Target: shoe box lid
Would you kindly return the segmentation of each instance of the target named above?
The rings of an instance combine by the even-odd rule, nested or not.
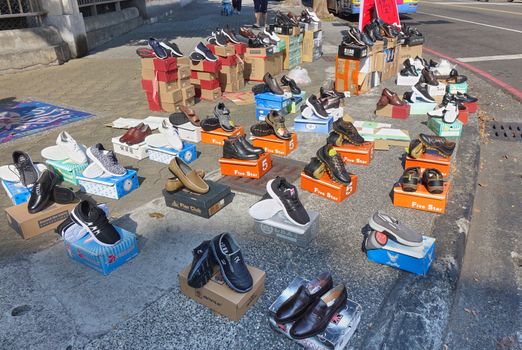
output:
[[[243,293],[236,292],[227,286],[217,267],[213,276],[206,285],[201,288],[196,289],[189,286],[187,280],[191,265],[190,263],[186,268],[181,271],[178,276],[181,291],[188,297],[218,313],[234,321],[239,321],[246,312],[258,299],[264,291],[265,285],[265,272],[255,267],[249,265],[247,266],[253,280],[253,287],[249,292]]]
[[[360,304],[348,299],[345,307],[335,314],[325,330],[316,336],[299,340],[291,338],[289,332],[293,323],[282,324],[275,321],[274,316],[279,307],[294,294],[300,286],[310,282],[302,277],[296,277],[272,304],[269,308],[269,321],[272,328],[276,331],[286,335],[286,336],[307,349],[324,350],[339,350],[344,349],[349,340],[351,339],[360,322],[362,314],[362,308]]]
[[[69,217],[69,213],[73,210],[77,203],[65,204],[65,205],[54,203],[38,213],[32,214],[28,213],[28,203],[26,202],[21,204],[6,208],[5,210],[7,214],[9,225],[25,239],[28,239],[37,235],[56,229],[60,223]]]
[[[136,235],[118,226],[113,226],[120,235],[121,239],[118,243],[112,246],[103,246],[95,242],[89,234],[77,241],[73,242],[64,241],[65,248],[68,256],[72,259],[86,266],[91,268],[104,275],[108,275],[113,270],[135,257],[138,253]]]

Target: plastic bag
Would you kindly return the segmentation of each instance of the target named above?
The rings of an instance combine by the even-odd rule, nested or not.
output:
[[[308,74],[307,70],[299,66],[298,66],[294,68],[288,73],[288,77],[292,79],[296,82],[297,85],[301,86],[305,86],[311,84],[311,80]]]

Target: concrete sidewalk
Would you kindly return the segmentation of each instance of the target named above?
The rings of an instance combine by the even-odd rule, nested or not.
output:
[[[446,272],[453,268],[452,249],[442,243],[429,277],[413,277],[397,270],[368,262],[361,248],[362,230],[371,214],[379,208],[397,217],[420,232],[431,234],[436,215],[392,206],[389,193],[401,174],[403,149],[396,147],[386,152],[377,152],[371,166],[348,166],[349,170],[359,176],[359,191],[343,203],[337,204],[304,192],[299,194],[306,208],[321,212],[321,230],[319,236],[307,250],[254,235],[252,222],[245,209],[259,198],[239,193],[231,204],[208,221],[165,207],[160,194],[168,172],[165,166],[146,159],[139,162],[120,156],[123,165],[137,167],[143,180],[139,189],[118,201],[108,201],[115,222],[138,234],[140,254],[133,260],[106,277],[69,260],[58,236],[52,232],[24,242],[8,227],[4,216],[0,216],[0,279],[0,348],[13,349],[85,348],[100,349],[295,349],[301,348],[270,329],[266,318],[268,306],[296,275],[312,277],[324,270],[331,271],[336,283],[346,283],[349,297],[362,305],[364,312],[362,321],[351,345],[359,349],[366,344],[394,288],[404,282],[443,280]],[[53,143],[58,133],[66,129],[80,142],[91,145],[100,141],[108,146],[111,138],[122,132],[102,126],[119,117],[142,117],[161,114],[149,112],[140,85],[139,61],[134,52],[137,42],[150,36],[175,38],[185,54],[217,24],[251,23],[248,7],[237,17],[220,17],[219,2],[213,1],[207,7],[191,6],[183,16],[142,27],[100,49],[91,56],[57,67],[0,77],[0,86],[9,86],[9,95],[18,99],[30,97],[95,113],[94,118],[1,145],[0,164],[9,163],[12,150],[23,149],[39,161],[42,147]],[[267,271],[266,292],[238,323],[229,321],[182,295],[178,287],[177,273],[191,261],[191,250],[203,240],[225,231],[233,232],[241,245],[246,261]],[[345,21],[324,23],[326,56],[313,64],[303,64],[314,83],[303,88],[309,93],[317,93],[324,80],[333,77],[335,52]],[[345,111],[356,120],[374,120],[373,110],[381,87],[364,95],[347,99]],[[325,141],[325,135],[299,134],[299,148],[290,158],[306,162]],[[193,166],[210,172],[216,170],[220,147],[197,145],[201,155]],[[413,116],[407,121],[377,118],[380,122],[390,122],[396,127],[410,130],[411,137],[428,130],[423,116]],[[228,104],[234,120],[247,127],[255,122],[254,107]],[[202,118],[213,109],[213,103],[203,102],[195,107]],[[469,142],[478,125],[472,122],[465,130],[461,142]],[[2,209],[10,205],[9,198],[1,191],[0,202]],[[386,85],[401,95],[404,90],[387,81]],[[158,212],[164,214],[162,219],[152,219],[149,214]],[[435,237],[443,243],[447,238],[448,232]],[[452,204],[459,206],[458,197]]]

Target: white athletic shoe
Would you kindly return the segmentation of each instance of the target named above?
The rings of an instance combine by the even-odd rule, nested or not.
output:
[[[314,22],[320,22],[320,20],[316,13],[314,11],[310,10],[307,8],[305,8],[305,10]]]
[[[164,120],[158,129],[160,133],[164,135],[166,137],[168,145],[180,152],[183,148],[183,143],[179,135],[177,127],[174,127],[171,123],[166,120]]]
[[[56,146],[52,146],[45,148],[41,151],[41,155],[45,158],[51,160],[69,160],[75,163],[79,164],[83,164],[87,162],[86,151],[84,147],[78,144],[70,134],[63,130],[58,136],[56,140]]]
[[[444,114],[443,119],[444,122],[450,124],[454,123],[457,120],[459,112],[457,104],[454,102],[449,102],[446,107]]]

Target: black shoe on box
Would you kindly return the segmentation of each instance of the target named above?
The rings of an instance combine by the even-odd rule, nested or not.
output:
[[[368,50],[367,46],[363,45],[359,45],[352,43],[344,43],[344,42],[339,46],[338,50],[338,54],[339,58],[346,58],[350,59],[353,58],[357,59],[366,57],[368,54]]]

